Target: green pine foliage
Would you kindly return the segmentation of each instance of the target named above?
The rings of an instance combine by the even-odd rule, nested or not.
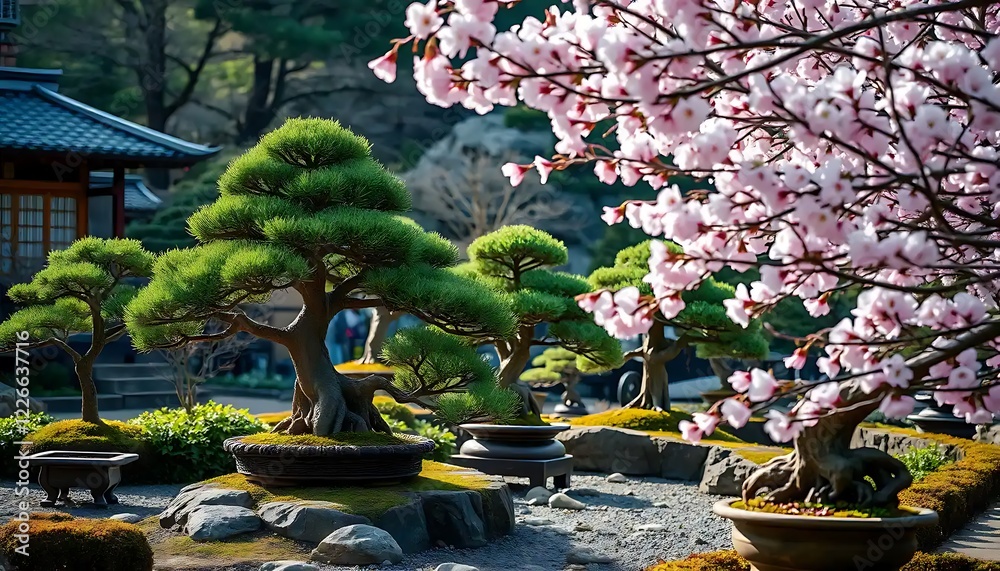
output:
[[[622,361],[621,344],[593,322],[592,318],[578,306],[575,297],[592,290],[585,278],[551,269],[568,262],[568,253],[564,244],[545,232],[525,225],[505,227],[477,239],[467,248],[470,261],[455,270],[459,274],[473,277],[505,297],[511,303],[517,318],[515,336],[495,336],[484,341],[495,346],[500,354],[527,354],[521,348],[541,344],[558,346],[576,354],[580,370],[598,371],[613,368]],[[518,379],[527,361],[508,360],[502,364],[501,379],[508,384]],[[547,325],[545,335],[536,335],[536,327]]]
[[[576,366],[577,354],[561,347],[553,347],[546,350],[532,360],[532,368],[522,373],[520,379],[534,386],[551,386],[561,383],[568,377],[579,373]]]
[[[75,363],[83,394],[83,418],[91,422],[99,422],[96,392],[91,376],[92,365],[106,344],[122,336],[126,332],[123,321],[126,306],[136,294],[135,288],[123,282],[131,278],[150,276],[154,257],[136,240],[87,237],[76,241],[68,249],[50,252],[46,267],[39,271],[30,282],[13,285],[7,295],[22,308],[0,324],[0,352],[11,351],[21,342],[34,346],[56,345],[67,351]],[[92,332],[90,347],[82,354],[71,348],[66,342],[72,334]],[[21,338],[22,332],[28,332],[28,339]]]
[[[723,301],[734,296],[735,287],[710,278],[694,290],[684,292],[682,296],[686,307],[674,318],[665,321],[659,313],[660,323],[673,327],[678,335],[682,336],[695,346],[698,356],[705,359],[722,357],[756,359],[765,357],[768,352],[768,344],[758,320],[753,320],[746,329],[734,323],[727,317]],[[597,268],[588,279],[593,288],[615,291],[628,287],[638,287],[642,295],[652,295],[652,288],[642,279],[649,273],[648,264],[651,240],[625,248],[617,254],[614,267]],[[683,252],[680,247],[670,242],[666,242],[668,250],[675,253]]]
[[[502,337],[512,334],[516,324],[507,298],[483,284],[451,270],[458,257],[455,247],[439,235],[427,232],[404,215],[410,206],[410,197],[402,181],[371,157],[370,143],[334,121],[318,119],[291,119],[232,162],[219,180],[219,197],[193,214],[187,222],[198,245],[165,253],[157,263],[152,281],[127,307],[127,322],[137,347],[144,350],[181,344],[202,337],[209,319],[231,324],[225,335],[243,331],[268,338],[292,348],[321,339],[331,318],[346,307],[379,307],[412,314],[448,333],[480,337]],[[472,390],[484,395],[496,387],[480,360],[457,359],[450,351],[428,351],[425,356],[430,368],[396,377],[400,387],[412,400],[450,390]],[[266,301],[273,291],[291,288],[301,293],[305,307],[298,320],[282,330],[253,320],[240,311],[239,304]],[[415,341],[430,343],[428,350],[447,345],[436,337],[401,336],[394,348],[412,347]],[[498,407],[477,404],[477,411]]]

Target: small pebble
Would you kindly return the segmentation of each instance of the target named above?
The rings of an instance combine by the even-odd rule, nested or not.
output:
[[[434,571],[480,571],[477,567],[456,563],[443,563],[437,566]]]
[[[537,505],[531,503],[532,500],[541,499],[543,504],[554,494],[543,487],[537,486],[532,488],[526,493],[525,498],[526,502],[530,505]]]
[[[619,473],[613,473],[606,478],[606,481],[610,483],[623,483],[627,482],[627,478],[623,474]]]
[[[546,526],[551,525],[554,523],[552,520],[536,517],[525,517],[522,521],[525,525],[534,526]]]
[[[644,524],[636,526],[635,530],[642,531],[652,531],[661,532],[668,531],[671,529],[667,526],[662,524],[651,523],[649,524]]]
[[[582,523],[578,523],[575,527],[574,529],[579,532],[592,531],[594,529],[590,526]]]
[[[609,563],[613,561],[610,557],[602,553],[599,553],[589,548],[581,547],[569,552],[566,557],[567,563],[585,565],[596,563]]]
[[[550,496],[548,503],[550,507],[555,508],[577,510],[582,510],[586,508],[586,504],[574,499],[563,493],[557,493]]]

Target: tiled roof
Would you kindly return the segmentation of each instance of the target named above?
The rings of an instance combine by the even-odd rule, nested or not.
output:
[[[0,149],[6,149],[77,153],[85,156],[154,159],[183,162],[193,162],[216,153],[220,149],[187,142],[111,115],[64,96],[38,83],[33,82],[3,81],[6,75],[13,75],[17,70],[0,67]]]
[[[153,193],[144,183],[141,175],[125,175],[125,184],[124,200],[126,211],[141,211],[148,212],[157,210],[163,201]],[[90,172],[90,190],[101,190],[111,188],[113,181],[113,173],[99,172]]]

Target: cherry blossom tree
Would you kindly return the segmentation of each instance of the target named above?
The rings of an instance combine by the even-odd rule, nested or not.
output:
[[[630,201],[603,214],[608,224],[627,223],[680,245],[682,254],[656,248],[649,260],[651,295],[628,307],[597,303],[600,294],[581,297],[581,304],[608,322],[617,317],[651,325],[650,312],[674,317],[684,308],[683,295],[725,267],[739,271],[758,267],[761,278],[739,288],[727,307],[731,320],[743,325],[792,295],[801,299],[814,317],[828,312],[831,297],[846,291],[859,292],[853,316],[804,337],[789,366],[803,366],[806,347],[823,348],[822,370],[830,380],[805,385],[781,380],[762,370],[736,372],[729,380],[740,395],[723,401],[684,428],[693,441],[712,431],[722,419],[736,426],[783,395],[801,397],[789,413],[769,409],[766,429],[776,440],[795,440],[795,451],[768,463],[743,486],[746,498],[768,489],[769,500],[842,501],[891,505],[911,480],[904,466],[878,450],[849,448],[855,426],[874,410],[901,417],[913,409],[913,392],[927,390],[970,423],[990,422],[1000,407],[1000,316],[997,308],[1000,181],[997,144],[1000,139],[1000,38],[1000,4],[985,0],[810,0],[737,2],[733,0],[579,0],[556,6],[510,30],[496,30],[492,23],[501,4],[490,0],[434,0],[408,7],[406,23],[411,33],[370,66],[379,77],[391,81],[400,46],[413,44],[417,86],[430,102],[443,106],[459,104],[481,113],[518,102],[547,113],[558,142],[555,156],[504,168],[515,184],[530,167],[542,173],[589,161],[602,182],[646,183],[660,191],[656,201]],[[668,183],[678,173],[714,182],[714,191],[682,193]],[[612,119],[616,125],[608,132],[592,133],[596,122]],[[619,146],[612,152],[600,140],[614,136]]]

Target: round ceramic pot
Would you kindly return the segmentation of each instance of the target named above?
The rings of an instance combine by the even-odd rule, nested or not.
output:
[[[917,550],[916,529],[937,525],[938,517],[935,511],[919,508],[904,508],[913,515],[890,518],[846,518],[801,516],[748,511],[731,507],[737,498],[718,501],[713,507],[714,513],[733,522],[732,539],[734,547],[741,556],[749,561],[753,571],[842,571],[850,569],[864,569],[868,571],[897,571],[913,557]]]
[[[553,410],[554,414],[565,417],[576,417],[590,414],[585,405],[568,405],[564,403],[560,403],[555,406]]]
[[[346,483],[389,483],[402,481],[415,477],[422,471],[422,456],[433,450],[435,445],[432,440],[416,436],[406,435],[409,443],[373,446],[309,446],[252,444],[243,442],[241,437],[227,439],[224,443],[224,449],[235,457],[238,472],[246,476],[249,481],[272,486],[292,486]]]
[[[480,458],[509,459],[532,459],[541,460],[559,458],[565,455],[565,448],[562,443],[554,439],[557,434],[570,428],[569,424],[556,424],[544,426],[524,426],[481,424],[464,424],[460,427],[472,435],[473,439],[467,441],[460,447],[460,454]]]

